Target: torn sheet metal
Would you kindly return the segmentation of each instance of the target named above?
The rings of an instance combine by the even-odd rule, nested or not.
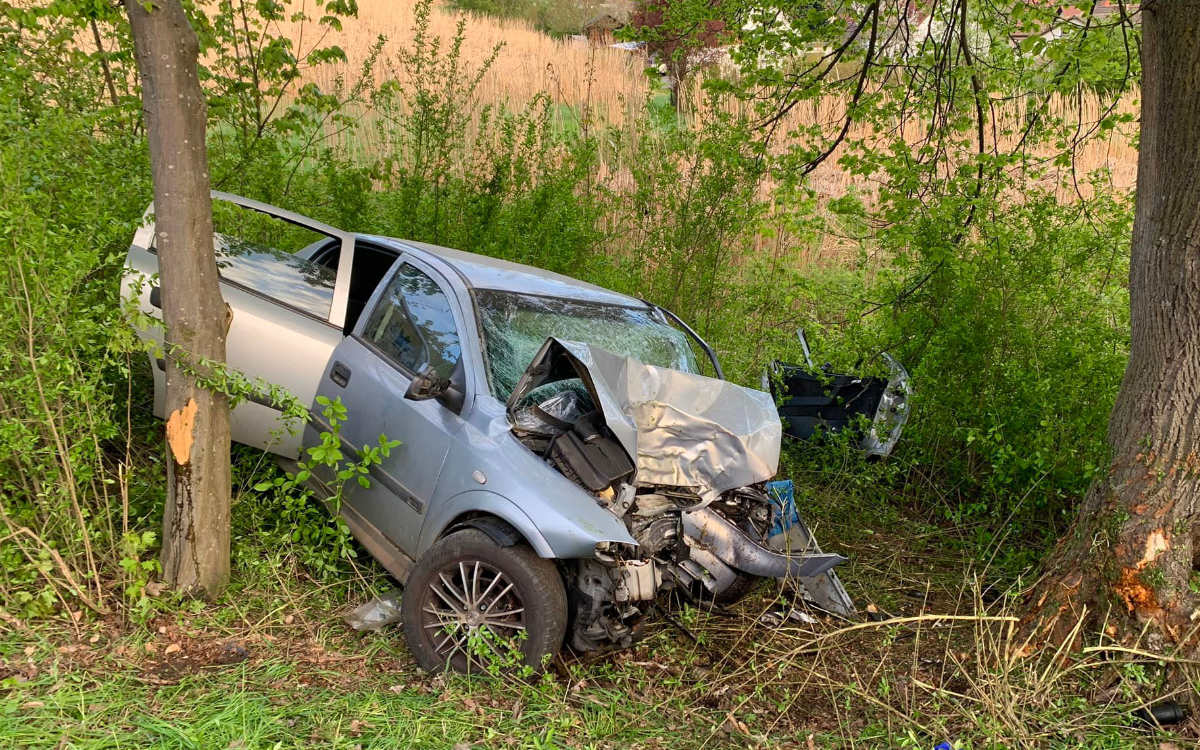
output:
[[[847,561],[847,558],[834,554],[813,553],[803,549],[789,550],[785,553],[763,547],[723,516],[709,508],[700,508],[682,514],[682,523],[685,539],[690,546],[707,550],[732,568],[754,576],[776,578],[814,578]]]
[[[763,377],[763,387],[770,390],[779,403],[779,413],[784,422],[784,433],[789,437],[807,440],[822,432],[834,433],[849,429],[858,431],[857,420],[864,416],[871,421],[859,444],[867,455],[883,458],[890,454],[899,440],[910,413],[911,381],[906,369],[886,352],[880,355],[891,370],[889,378],[863,376],[816,371],[812,367],[783,363],[776,360]],[[806,358],[810,357],[806,343],[802,340]]]
[[[767,490],[772,506],[772,525],[768,532],[767,545],[772,549],[785,554],[821,554],[821,550],[812,533],[800,517],[795,502],[794,486],[792,480],[779,480],[767,483]],[[854,615],[857,611],[853,601],[846,591],[835,570],[829,569],[815,575],[790,578],[789,582],[794,586],[801,597],[822,610],[847,617]]]
[[[545,342],[515,386],[507,405],[513,420],[526,395],[542,385],[579,377],[616,438],[636,463],[635,483],[644,486],[655,485],[691,488],[707,503],[723,492],[771,479],[777,471],[782,428],[772,395],[721,380],[651,365],[583,343],[564,341],[551,337]]]
[[[910,376],[905,368],[885,351],[881,356],[887,364],[891,374],[880,400],[868,434],[863,438],[862,447],[867,454],[886,458],[898,442],[910,414],[909,403],[912,393]]]

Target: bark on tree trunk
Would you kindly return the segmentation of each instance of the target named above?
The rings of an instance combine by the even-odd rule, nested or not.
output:
[[[1173,643],[1195,649],[1200,623],[1197,598],[1190,588],[1200,517],[1200,3],[1195,0],[1163,0],[1142,5],[1142,113],[1136,209],[1131,256],[1131,355],[1108,427],[1113,459],[1108,474],[1094,483],[1080,509],[1078,518],[1051,558],[1046,577],[1033,589],[1026,625],[1032,646],[1043,640],[1061,641],[1080,616],[1109,617],[1108,635],[1128,638],[1148,622],[1159,647]]]
[[[197,77],[198,42],[179,0],[125,0],[139,68],[153,175],[156,236],[167,346],[166,391],[168,462],[168,494],[164,515],[162,564],[165,581],[183,590],[213,598],[224,589],[229,577],[230,431],[227,396],[200,387],[195,376],[200,361],[225,362],[226,311],[220,292],[214,254],[211,200],[205,136],[206,104]]]

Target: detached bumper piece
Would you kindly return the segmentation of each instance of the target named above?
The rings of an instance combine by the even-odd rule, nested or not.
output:
[[[801,550],[813,554],[821,554],[820,548],[814,536],[800,517],[795,504],[794,486],[791,480],[781,480],[767,483],[767,490],[772,506],[772,526],[768,535],[768,544],[771,548],[787,552]],[[846,617],[854,616],[857,611],[853,601],[846,591],[835,570],[828,569],[821,573],[790,579],[802,598],[822,610]]]
[[[777,578],[793,577],[804,578],[817,576],[848,560],[837,554],[797,552],[788,553],[772,550],[757,543],[721,515],[708,508],[683,513],[683,529],[688,546],[707,551],[729,566],[744,573],[760,577]]]
[[[716,594],[724,590],[740,575],[787,580],[801,596],[819,609],[844,616],[855,615],[855,607],[833,568],[848,561],[844,556],[821,551],[808,527],[801,521],[795,507],[793,483],[789,480],[766,483],[767,495],[770,501],[771,523],[764,546],[711,506],[683,512],[681,519],[684,543],[688,549],[688,559],[679,562],[682,572],[701,582]]]

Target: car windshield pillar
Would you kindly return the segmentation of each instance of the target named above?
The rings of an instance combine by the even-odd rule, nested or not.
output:
[[[714,369],[715,374],[718,379],[725,380],[725,375],[715,352],[707,342],[679,317],[669,310],[649,302],[645,303],[661,313],[678,326],[698,345],[708,358]]]

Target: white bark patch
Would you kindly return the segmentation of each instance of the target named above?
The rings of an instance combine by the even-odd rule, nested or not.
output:
[[[190,459],[190,453],[194,440],[194,433],[195,417],[199,407],[193,397],[183,408],[172,412],[166,424],[166,437],[176,464],[181,465],[187,465]]]
[[[1164,530],[1160,529],[1156,529],[1148,535],[1146,542],[1144,554],[1142,559],[1138,565],[1139,569],[1144,567],[1154,562],[1161,554],[1169,549],[1169,543]]]

